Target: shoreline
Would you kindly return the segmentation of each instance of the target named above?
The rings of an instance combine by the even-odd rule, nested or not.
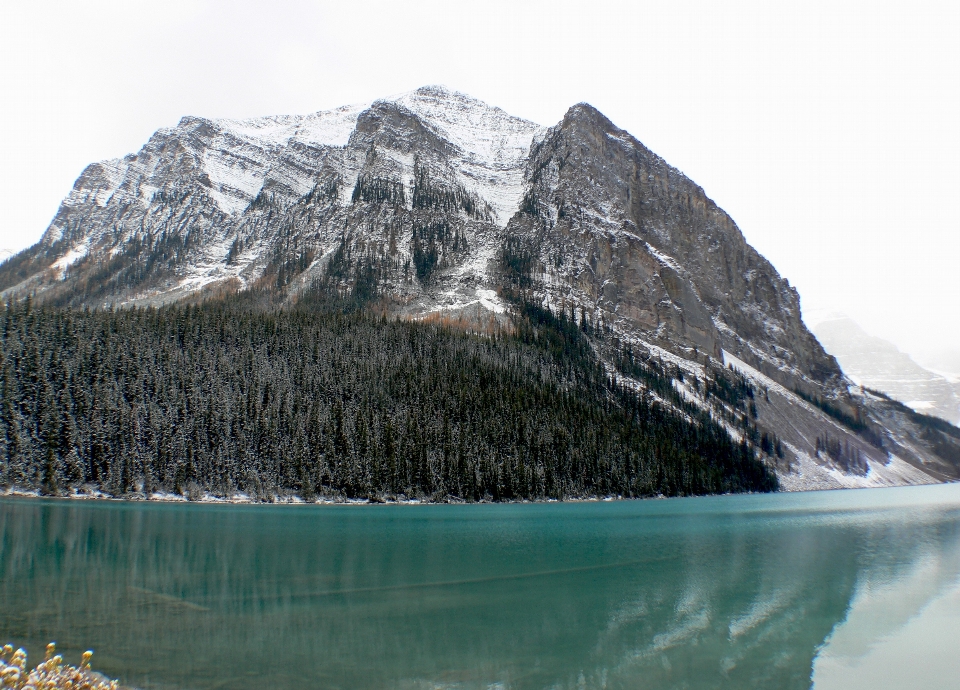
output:
[[[194,500],[174,493],[158,492],[147,495],[140,493],[132,493],[121,497],[98,491],[77,491],[55,495],[44,494],[38,489],[0,488],[0,498],[48,499],[134,503],[177,503],[182,504],[288,506],[349,505],[366,506],[389,505],[472,505],[569,503],[657,500],[706,496],[743,495],[730,493],[683,496],[671,496],[661,495],[640,497],[608,496],[596,496],[510,500],[495,500],[491,499],[469,500],[451,496],[441,500],[401,497],[383,498],[353,498],[324,496],[308,501],[296,495],[276,496],[271,500],[259,500],[246,494],[238,493],[226,498],[208,494]],[[743,492],[749,494],[758,492]]]
[[[98,491],[74,491],[68,494],[50,495],[41,493],[38,489],[0,488],[0,498],[44,499],[125,503],[139,503],[219,505],[298,506],[381,506],[392,505],[415,506],[438,505],[483,505],[620,502],[633,501],[665,500],[675,498],[701,498],[705,497],[780,494],[787,495],[868,489],[892,489],[925,486],[939,486],[960,483],[959,481],[917,485],[812,488],[801,490],[783,490],[768,492],[754,492],[703,494],[668,496],[662,494],[642,497],[606,496],[586,496],[557,498],[509,500],[498,501],[493,499],[469,500],[451,496],[441,500],[402,497],[354,498],[323,496],[309,502],[296,495],[274,496],[272,500],[258,500],[248,495],[239,493],[226,497],[205,494],[196,500],[172,493],[159,492],[148,495],[133,493],[120,497]]]

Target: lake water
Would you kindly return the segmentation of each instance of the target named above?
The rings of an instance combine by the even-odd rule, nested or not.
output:
[[[217,688],[463,688],[811,688],[959,688],[960,679],[960,485],[895,489],[595,503],[407,506],[262,506],[123,503],[0,498],[0,640],[25,645],[36,663],[50,639],[74,664],[87,647],[95,648],[94,667],[135,687],[203,690]]]

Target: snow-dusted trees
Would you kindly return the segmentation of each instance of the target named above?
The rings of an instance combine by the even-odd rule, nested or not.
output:
[[[683,416],[619,386],[600,367],[581,327],[563,316],[526,304],[514,333],[482,336],[374,316],[361,310],[324,309],[322,295],[289,310],[256,310],[243,300],[149,310],[83,311],[13,305],[0,312],[0,482],[57,492],[88,483],[114,494],[162,489],[187,494],[244,492],[264,498],[283,493],[382,497],[395,495],[494,500],[617,494],[631,496],[773,489],[777,483],[748,446],[733,444],[721,428],[693,409]],[[666,390],[662,372],[650,370],[646,377]]]

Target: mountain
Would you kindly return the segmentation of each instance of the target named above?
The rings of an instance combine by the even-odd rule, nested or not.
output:
[[[276,117],[242,121],[184,118],[175,128],[158,131],[138,154],[89,166],[80,177],[38,245],[8,264],[3,286],[51,293],[46,299],[65,304],[136,304],[168,302],[207,286],[233,282],[247,286],[280,266],[289,255],[307,252],[315,269],[340,239],[405,263],[413,260],[412,231],[437,233],[431,222],[442,218],[459,238],[458,249],[441,237],[438,262],[457,265],[471,284],[451,295],[420,289],[434,265],[422,264],[417,282],[394,275],[395,291],[433,298],[432,308],[455,307],[463,300],[477,302],[476,287],[489,284],[485,260],[496,254],[500,230],[516,210],[522,195],[524,165],[531,140],[542,128],[462,95],[428,87],[397,98],[300,117]]]
[[[813,322],[812,330],[827,350],[838,359],[845,373],[859,384],[885,393],[916,411],[936,416],[955,425],[960,423],[960,383],[924,368],[890,342],[868,334],[852,318],[839,315]]]
[[[400,96],[308,115],[236,120],[182,119],[176,127],[157,131],[137,154],[91,165],[83,172],[39,243],[0,265],[0,289],[4,298],[24,298],[59,307],[135,307],[220,299],[242,293],[284,309],[315,298],[318,287],[369,311],[483,333],[510,333],[536,309],[582,329],[600,366],[621,384],[654,394],[660,404],[682,415],[687,404],[710,415],[738,443],[751,444],[788,489],[931,482],[960,477],[960,432],[948,424],[940,426],[888,399],[857,390],[802,322],[798,292],[748,244],[732,219],[690,180],[586,103],[573,106],[559,123],[548,129],[441,86],[425,87]],[[657,392],[650,366],[673,382]]]

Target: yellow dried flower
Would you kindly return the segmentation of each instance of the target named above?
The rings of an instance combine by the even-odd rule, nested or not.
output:
[[[46,659],[27,675],[25,673],[27,655],[23,649],[19,649],[13,654],[9,664],[4,661],[13,649],[11,645],[6,645],[0,652],[0,689],[5,690],[119,690],[118,681],[107,681],[90,670],[90,662],[93,652],[89,650],[83,654],[80,668],[64,665],[62,655],[55,655],[55,644],[51,643],[46,650]]]

